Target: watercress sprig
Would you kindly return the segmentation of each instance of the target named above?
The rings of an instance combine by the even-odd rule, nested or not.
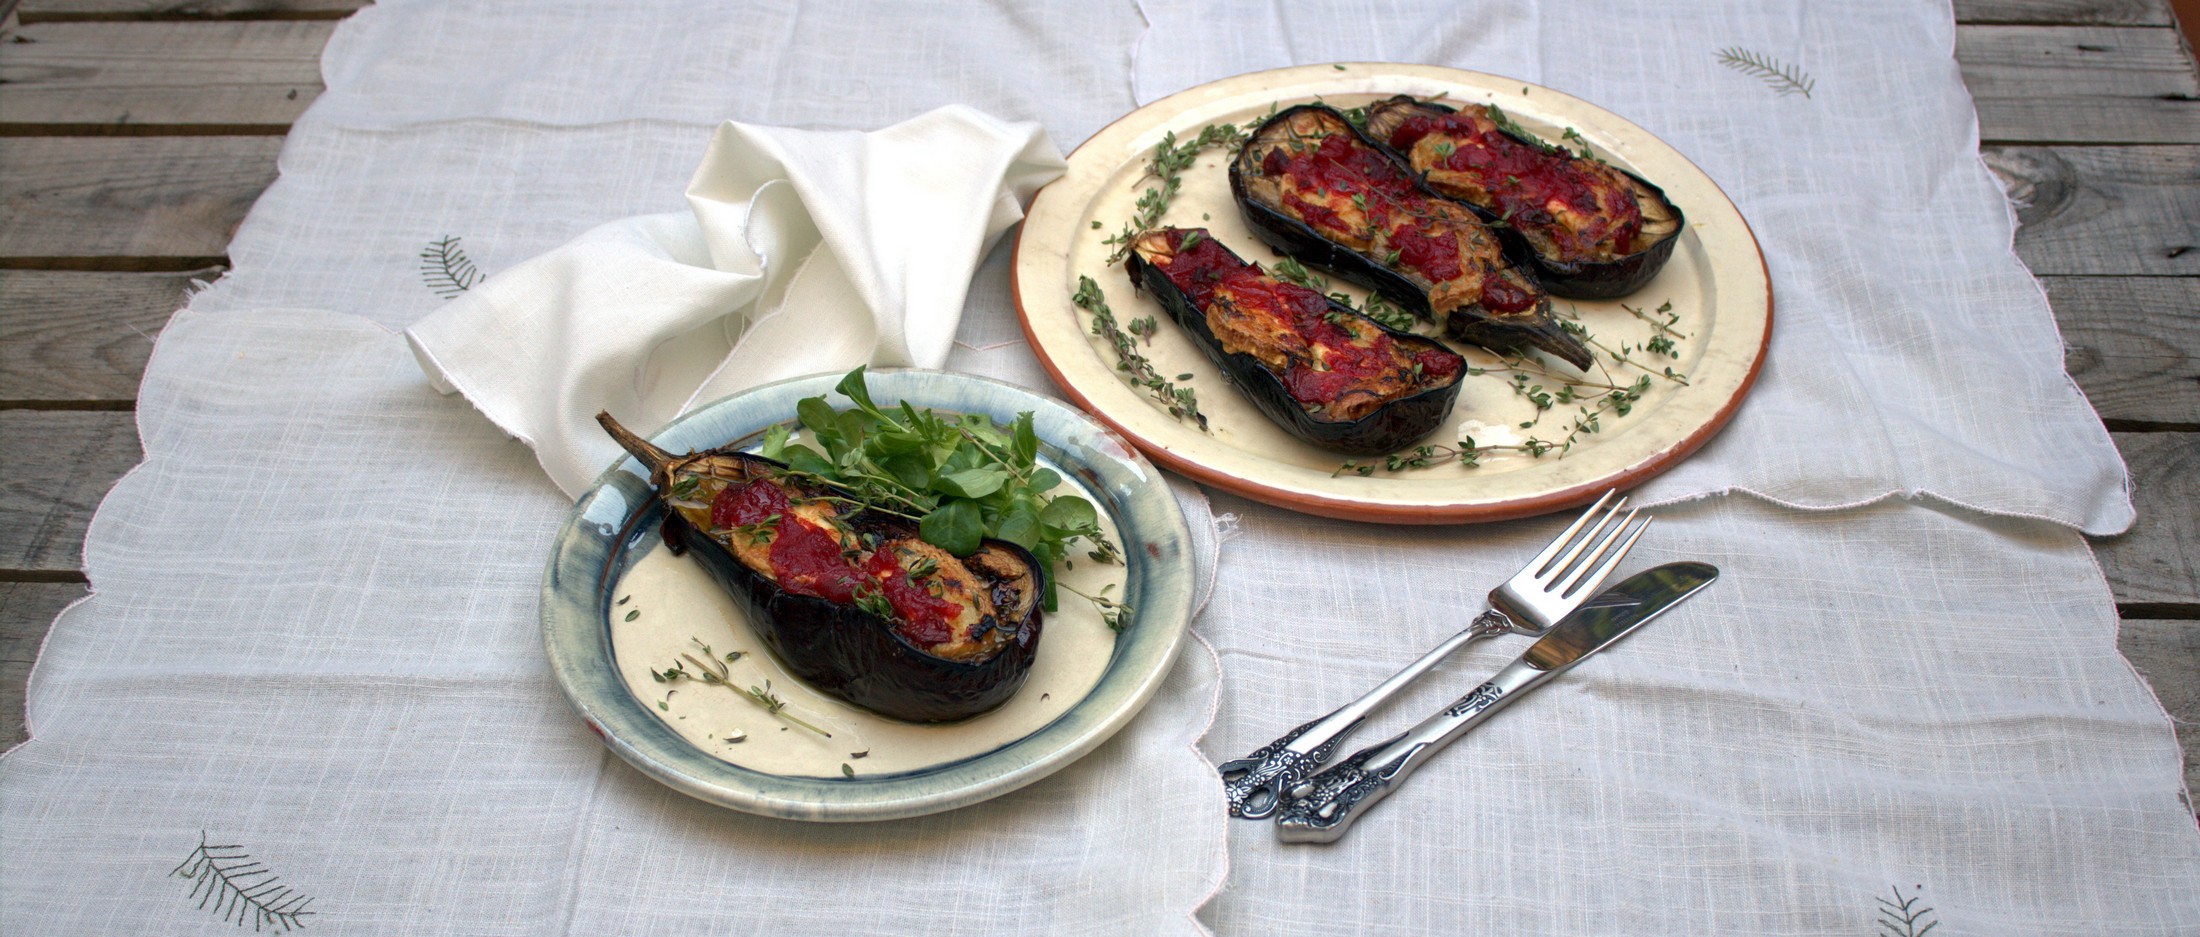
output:
[[[784,425],[769,428],[760,454],[786,463],[793,472],[822,479],[844,490],[865,507],[917,520],[921,538],[955,555],[970,556],[988,536],[1027,548],[1048,570],[1066,564],[1071,546],[1081,539],[1092,544],[1086,555],[1100,562],[1118,561],[1121,552],[1101,533],[1096,507],[1076,494],[1048,494],[1063,483],[1058,473],[1037,463],[1038,443],[1031,412],[1023,412],[1005,429],[980,414],[961,414],[950,418],[903,402],[892,411],[876,405],[869,393],[861,365],[843,377],[834,389],[854,403],[853,409],[837,410],[823,396],[800,399],[796,415],[819,449],[794,441]],[[1057,610],[1056,575],[1045,577],[1044,609]]]

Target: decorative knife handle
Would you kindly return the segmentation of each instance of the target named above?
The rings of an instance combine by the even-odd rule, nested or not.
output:
[[[1305,795],[1285,801],[1276,818],[1279,839],[1288,842],[1332,842],[1339,839],[1364,810],[1385,797],[1409,772],[1410,752],[1370,765],[1371,759],[1405,738],[1401,735],[1379,745],[1366,748],[1311,778],[1305,786]]]
[[[1446,708],[1396,738],[1361,751],[1306,780],[1277,813],[1278,837],[1287,842],[1332,842],[1340,838],[1355,820],[1399,785],[1435,753],[1513,699],[1547,679],[1550,675],[1517,661]]]
[[[1494,609],[1483,612],[1465,629],[1445,641],[1361,697],[1320,719],[1302,725],[1246,756],[1219,764],[1230,816],[1257,820],[1272,815],[1281,802],[1310,774],[1328,760],[1345,737],[1363,723],[1370,713],[1457,649],[1476,640],[1512,631],[1515,623],[1503,613]]]

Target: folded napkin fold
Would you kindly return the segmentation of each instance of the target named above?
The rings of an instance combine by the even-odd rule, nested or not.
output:
[[[1004,122],[966,106],[950,105],[876,132],[814,131],[727,122],[719,128],[685,192],[691,210],[611,221],[482,283],[404,332],[423,369],[440,392],[461,392],[498,426],[527,443],[560,489],[576,496],[622,452],[592,422],[606,408],[631,425],[653,429],[698,405],[764,382],[858,365],[940,367],[948,356],[973,270],[994,238],[1020,219],[1033,194],[1065,169],[1060,152],[1038,124]]]

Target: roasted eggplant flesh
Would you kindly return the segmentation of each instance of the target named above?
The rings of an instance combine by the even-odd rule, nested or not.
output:
[[[1482,104],[1457,109],[1401,96],[1368,107],[1367,133],[1400,155],[1439,194],[1466,202],[1516,231],[1534,253],[1545,285],[1561,295],[1581,295],[1580,288],[1610,289],[1613,276],[1631,277],[1639,287],[1668,258],[1684,218],[1657,187],[1614,166],[1526,136]],[[1645,258],[1647,270],[1629,268],[1629,260]]]
[[[956,720],[995,708],[1021,687],[1035,654],[1041,623],[1042,571],[1030,553],[1006,541],[986,540],[969,556],[958,557],[922,539],[913,521],[854,505],[846,492],[791,472],[775,461],[729,449],[673,456],[600,416],[608,431],[652,470],[652,480],[668,510],[663,532],[669,546],[697,559],[745,605],[756,634],[788,670],[823,692],[889,717],[921,722]]]
[[[1540,284],[1507,255],[1504,242],[1468,208],[1426,189],[1410,169],[1330,107],[1304,104],[1278,113],[1255,130],[1230,167],[1232,189],[1254,232],[1282,252],[1322,266],[1385,295],[1421,315],[1442,323],[1453,336],[1504,351],[1531,344],[1584,368],[1592,358],[1585,347],[1557,325]]]
[[[1135,283],[1152,294],[1193,339],[1265,413],[1291,433],[1318,445],[1361,454],[1393,451],[1434,431],[1448,415],[1465,368],[1464,359],[1434,340],[1388,328],[1315,291],[1274,278],[1238,256],[1204,229],[1163,228],[1146,233],[1133,243],[1127,264]]]

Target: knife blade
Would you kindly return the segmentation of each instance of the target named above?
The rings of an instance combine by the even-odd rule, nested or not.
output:
[[[1367,748],[1294,786],[1276,818],[1278,836],[1286,842],[1332,842],[1343,836],[1352,823],[1446,745],[1516,699],[1604,649],[1715,580],[1719,570],[1700,561],[1667,564],[1636,574],[1600,593],[1558,623],[1511,664],[1443,710],[1395,738]]]

